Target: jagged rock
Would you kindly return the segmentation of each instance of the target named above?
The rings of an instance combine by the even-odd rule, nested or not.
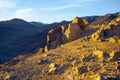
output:
[[[46,52],[48,48],[48,50],[52,49],[57,48],[55,47],[62,45],[60,44],[64,43],[63,40],[62,36],[63,38],[62,28],[60,27],[56,27],[58,28],[53,29],[48,32],[47,39],[47,41]]]
[[[120,17],[116,17],[116,18],[110,21],[111,22],[105,25],[103,24],[104,25],[100,26],[100,30],[99,28],[95,33],[93,33],[91,37],[91,41],[103,41],[107,38],[109,38],[112,40],[109,41],[115,43],[117,39],[118,40],[120,37],[120,27],[119,29],[120,25],[119,20]],[[114,37],[116,37],[114,36],[119,37],[115,40],[114,40],[110,38]]]
[[[76,17],[72,20],[72,24],[75,24],[84,25],[88,24],[88,21],[84,19],[78,18],[80,17]]]
[[[47,37],[47,45],[45,47],[45,51],[47,51],[51,49],[53,49],[61,45],[62,44],[67,43],[65,42],[70,42],[76,39],[78,39],[83,31],[83,30],[88,23],[85,19],[82,19],[77,17],[73,19],[72,23],[68,24],[69,25],[64,25],[60,27],[58,27],[49,31]]]
[[[78,38],[79,38],[80,35],[82,31],[79,25],[77,24],[69,24],[67,30],[66,28],[65,34],[67,38],[68,42],[72,41]]]
[[[104,37],[104,32],[103,34],[104,29],[102,28],[96,31],[96,32],[92,34],[91,39],[93,41],[101,41],[99,42],[103,41]]]

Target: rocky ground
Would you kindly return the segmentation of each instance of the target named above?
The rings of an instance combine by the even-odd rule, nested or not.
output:
[[[13,60],[8,63],[1,65],[0,72],[0,80],[120,80],[120,44],[118,43],[105,42],[91,41],[84,41],[80,39],[77,40],[63,45],[62,45],[56,49],[50,50],[49,52],[43,53],[42,54],[38,52],[34,55],[29,55],[22,57],[17,58]]]

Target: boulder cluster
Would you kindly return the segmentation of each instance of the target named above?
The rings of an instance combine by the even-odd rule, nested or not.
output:
[[[94,33],[91,35],[91,41],[103,41],[107,39],[109,40],[107,41],[114,43],[119,42],[120,38],[120,14],[118,14],[118,17],[112,20],[111,21],[111,22],[105,25],[100,26],[100,29],[99,29]]]

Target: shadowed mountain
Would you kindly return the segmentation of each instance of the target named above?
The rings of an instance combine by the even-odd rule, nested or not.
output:
[[[41,22],[35,22],[33,21],[29,23],[31,23],[31,24],[37,27],[41,27],[41,28],[49,24],[45,24]]]
[[[105,24],[109,23],[111,20],[116,18],[118,14],[119,13],[114,13],[116,14],[109,14],[102,16],[98,17],[96,20],[91,23],[92,25]]]
[[[93,22],[99,17],[101,16],[85,16],[87,17],[83,17],[81,18],[86,19],[89,23]]]
[[[35,27],[37,26],[32,25],[25,21],[20,19],[11,19],[13,20],[5,21],[0,22],[0,44],[4,44],[3,45],[6,43],[9,43],[14,41],[15,40],[19,39],[25,36],[33,33],[37,31],[39,28]]]
[[[55,27],[57,27],[68,23],[67,21],[63,21],[59,23],[46,24],[38,22],[29,22],[19,19],[14,19],[6,21],[1,21],[0,24],[0,63],[3,63],[15,57],[16,56],[23,54],[33,53],[37,51],[40,48],[45,46],[46,42],[47,32],[51,29]]]

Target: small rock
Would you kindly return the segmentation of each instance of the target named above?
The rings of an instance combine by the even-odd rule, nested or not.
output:
[[[44,53],[44,57],[47,57],[49,55],[45,54]]]
[[[56,64],[55,63],[51,63],[49,66],[49,73],[55,73],[56,69]]]
[[[110,54],[110,58],[113,58],[115,53],[115,51],[112,51]]]
[[[77,62],[75,59],[74,62],[73,60],[71,64],[74,66]]]
[[[49,68],[55,68],[56,66],[56,64],[55,63],[51,63],[49,66]]]
[[[109,42],[114,43],[116,43],[117,42],[115,38],[111,38],[110,37]]]

